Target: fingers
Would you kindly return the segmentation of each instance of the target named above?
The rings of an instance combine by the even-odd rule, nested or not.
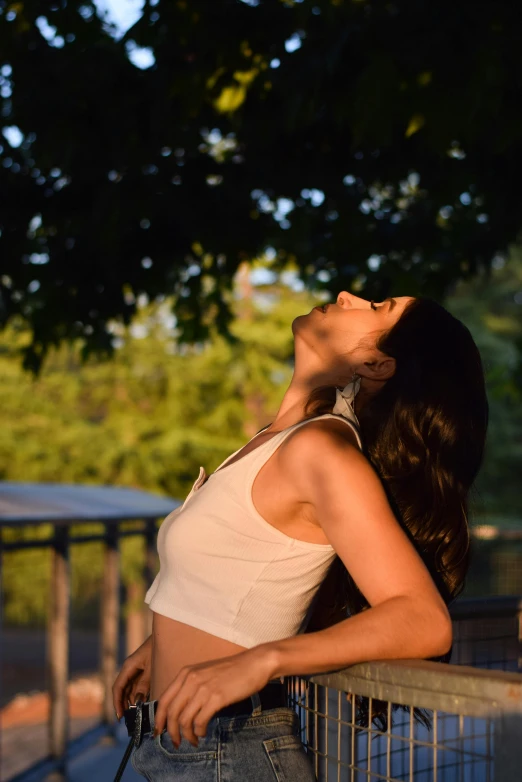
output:
[[[149,692],[150,680],[149,676],[143,676],[143,671],[130,670],[124,663],[121,670],[112,687],[113,703],[117,718],[120,719],[124,711],[131,705],[135,705],[138,695],[142,696],[139,699],[143,701]]]
[[[138,691],[134,697],[134,702],[135,704],[142,703],[145,701],[145,697],[144,693]]]
[[[183,736],[194,746],[198,748],[198,738],[206,735],[209,720],[212,715],[208,707],[208,702],[202,699],[200,702],[189,701],[178,717],[175,712],[168,713],[167,720],[167,730],[176,748],[178,747]]]
[[[129,700],[132,706],[139,701],[144,702],[148,699],[147,698],[149,692],[150,682],[148,679],[140,678],[135,682],[133,682],[129,692]]]
[[[210,692],[207,686],[203,685],[196,692],[191,694],[189,690],[184,688],[174,697],[166,691],[159,701],[155,717],[155,735],[160,734],[165,727],[177,749],[184,736],[193,746],[198,747],[198,738],[206,735],[209,720],[219,709],[219,696]]]
[[[128,683],[127,678],[122,670],[115,681],[112,688],[113,704],[117,718],[120,719],[126,707]]]
[[[194,746],[198,747],[198,738],[206,735],[209,720],[227,701],[223,694],[219,692],[213,679],[209,679],[208,674],[201,670],[187,666],[179,671],[177,676],[171,684],[159,698],[155,718],[154,736],[159,735],[166,728],[176,748],[178,748],[183,736]]]
[[[181,703],[179,699],[175,701],[176,697],[181,689],[188,674],[188,668],[183,668],[158,700],[158,704],[155,716],[155,727],[154,734],[160,734],[166,726],[167,714],[176,701],[179,710],[186,705],[187,697]]]

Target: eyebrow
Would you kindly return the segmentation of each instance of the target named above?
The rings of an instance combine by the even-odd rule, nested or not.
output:
[[[396,304],[397,303],[396,300],[390,297],[384,300],[390,302],[390,306],[388,312],[391,312],[394,307]]]

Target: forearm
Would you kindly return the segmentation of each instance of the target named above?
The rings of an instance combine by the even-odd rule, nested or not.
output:
[[[272,678],[297,674],[309,674],[333,671],[364,661],[384,659],[426,658],[446,653],[451,645],[451,622],[448,616],[434,608],[427,608],[425,604],[408,597],[397,596],[346,619],[326,629],[260,645],[271,660]]]

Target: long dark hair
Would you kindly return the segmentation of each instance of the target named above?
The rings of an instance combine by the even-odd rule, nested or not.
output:
[[[378,340],[377,347],[381,352],[396,359],[396,372],[366,404],[359,417],[365,454],[380,477],[394,513],[422,558],[446,604],[450,604],[462,591],[469,564],[470,544],[468,521],[468,495],[482,462],[488,419],[488,406],[482,362],[478,349],[467,327],[436,302],[426,298],[415,298],[407,306],[396,324]],[[306,632],[326,627],[370,607],[340,559],[336,557],[318,594]],[[322,387],[311,394],[306,411],[307,417],[331,411],[335,398],[335,389]],[[387,724],[385,702],[372,701],[372,714],[368,715],[368,698],[359,698],[357,723],[367,723],[369,718],[385,731]],[[420,708],[415,715],[422,723],[430,725],[426,715]],[[448,653],[432,660],[448,662],[452,649]]]

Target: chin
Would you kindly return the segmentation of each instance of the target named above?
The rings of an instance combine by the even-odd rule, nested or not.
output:
[[[292,322],[292,331],[294,335],[300,332],[306,325],[306,319],[308,318],[308,314],[307,314],[296,317]]]

